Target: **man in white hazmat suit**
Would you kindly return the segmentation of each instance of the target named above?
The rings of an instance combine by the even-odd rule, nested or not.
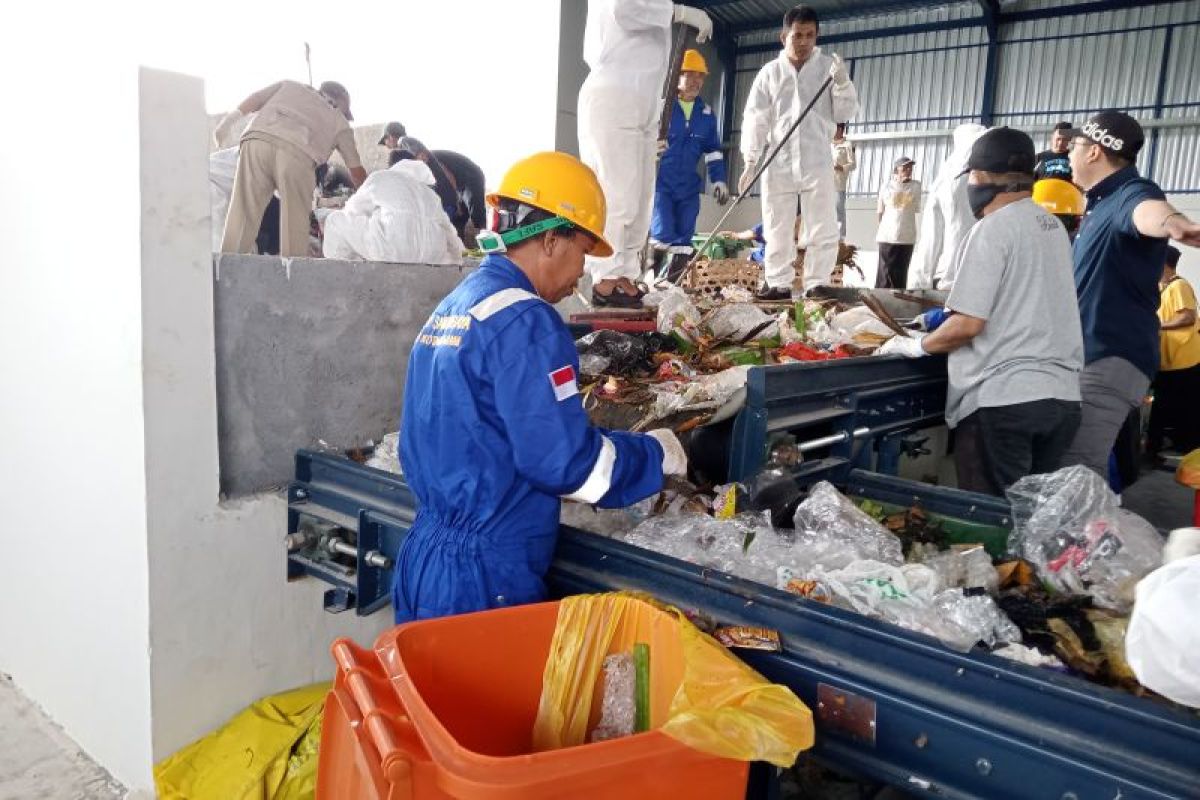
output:
[[[830,146],[837,123],[848,121],[858,109],[857,93],[839,56],[822,52],[816,45],[819,23],[815,10],[801,4],[784,15],[781,39],[784,47],[779,57],[762,67],[752,85],[743,116],[741,131],[741,150],[745,168],[739,183],[739,193],[745,193],[758,166],[780,141],[828,77],[833,79],[830,90],[818,98],[812,109],[767,168],[761,185],[764,232],[767,243],[765,259],[766,284],[757,296],[763,300],[787,300],[791,298],[796,242],[793,229],[798,195],[809,246],[805,258],[805,289],[828,283],[836,261],[838,240],[836,213],[837,196]]]
[[[593,280],[593,302],[599,305],[640,306],[641,294],[633,282],[640,273],[640,256],[647,239],[651,220],[657,140],[664,84],[669,64],[672,22],[678,22],[697,28],[697,42],[704,42],[711,36],[712,24],[706,12],[662,0],[589,0],[583,57],[591,70],[581,89],[578,102],[578,135],[581,160],[596,173],[608,203],[604,236],[615,252],[608,258],[588,258],[587,269]]]
[[[985,126],[973,123],[958,125],[953,134],[952,150],[942,165],[929,191],[917,241],[908,273],[907,288],[950,290],[954,284],[955,252],[977,220],[972,213],[967,195],[967,175],[962,174],[975,141],[988,130]]]
[[[356,193],[350,197],[343,209],[334,211],[325,218],[323,253],[326,258],[414,264],[462,264],[462,244],[433,189],[434,177],[429,167],[417,159],[398,159],[400,151],[394,151],[390,169],[372,172]]]

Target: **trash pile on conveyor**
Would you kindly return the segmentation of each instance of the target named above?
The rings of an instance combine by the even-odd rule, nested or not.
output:
[[[1097,682],[1145,695],[1124,658],[1124,637],[1137,581],[1161,563],[1162,539],[1148,522],[1120,508],[1102,479],[1083,467],[1069,467],[1052,474],[1026,477],[1009,489],[1015,527],[1005,542],[1004,530],[935,516],[920,508],[888,509],[870,500],[852,501],[827,482],[816,483],[806,494],[779,490],[790,482],[781,470],[767,470],[748,485],[728,484],[703,491],[682,482],[672,482],[661,494],[629,509],[605,511],[564,503],[563,522],[643,548],[926,634],[961,653],[980,648],[1022,663],[1080,675]]]
[[[747,370],[752,366],[835,360],[870,355],[895,332],[859,299],[857,290],[830,290],[836,294],[784,304],[755,303],[749,289],[730,285],[713,294],[689,292],[675,286],[646,295],[645,321],[653,320],[657,330],[633,333],[600,328],[577,339],[584,405],[594,423],[609,428],[638,431],[654,427],[673,427],[679,434],[697,426],[729,418],[739,409]]]

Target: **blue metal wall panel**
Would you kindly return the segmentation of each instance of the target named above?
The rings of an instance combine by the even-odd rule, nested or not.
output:
[[[1000,26],[994,122],[1029,129],[1039,147],[1045,146],[1048,126],[1061,119],[1081,121],[1100,108],[1123,108],[1142,120],[1200,119],[1200,0],[1191,0],[1104,12],[1017,22]],[[963,28],[839,42],[831,47],[850,62],[862,106],[850,134],[951,129],[965,121],[977,121],[982,111],[987,37],[983,26],[971,25]],[[850,178],[850,194],[874,194],[888,177],[893,160],[903,154],[919,161],[918,176],[928,185],[950,145],[948,134],[932,138],[873,139],[859,143],[860,167]],[[1138,167],[1170,192],[1200,192],[1200,124],[1190,127],[1161,129],[1140,155]],[[977,3],[959,3],[941,7],[834,21],[822,27],[822,35],[836,35],[933,22],[976,19],[980,14]],[[778,53],[742,53],[737,59],[738,76],[732,137],[734,170],[741,170],[736,145],[744,102],[757,69]],[[1059,9],[1065,4],[1051,0],[1024,0],[1001,4],[1003,12]],[[739,48],[777,41],[777,30],[740,35]],[[1169,28],[1171,41],[1166,60],[1163,56]],[[1162,107],[1155,108],[1161,87]]]

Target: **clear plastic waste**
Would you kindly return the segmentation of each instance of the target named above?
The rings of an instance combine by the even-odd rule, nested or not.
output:
[[[934,634],[948,646],[964,652],[981,643],[990,648],[1003,643],[1019,643],[1022,637],[1019,628],[1011,621],[990,596],[979,594],[967,594],[961,589],[948,589],[935,596],[932,608],[933,615],[944,623],[941,632]]]
[[[630,531],[651,514],[658,496],[654,495],[625,508],[605,509],[581,503],[571,502],[562,503],[560,514],[560,524],[611,537]]]
[[[629,653],[619,653],[606,656],[603,662],[603,679],[601,717],[591,736],[591,741],[596,742],[625,737],[634,734],[636,715],[636,682],[633,656]]]
[[[608,368],[612,360],[610,357],[594,353],[584,353],[579,356],[580,368],[581,375],[596,376],[603,375]]]
[[[843,312],[834,315],[829,324],[833,332],[849,337],[862,333],[890,337],[895,333],[884,323],[866,306],[855,306]]]
[[[944,588],[937,572],[923,564],[893,565],[871,560],[861,560],[840,569],[829,570],[818,566],[809,570],[802,578],[817,581],[831,596],[834,605],[935,637],[951,649],[966,652],[980,642],[990,647],[998,643],[1020,641],[1020,631],[988,595],[969,595],[959,588]],[[786,577],[781,570],[778,579]]]
[[[748,303],[754,301],[754,296],[752,291],[744,286],[731,285],[723,287],[720,291],[722,299],[730,303]]]
[[[1006,491],[1013,508],[1014,528],[1009,540],[1009,551],[1031,563],[1044,583],[1058,592],[1090,595],[1096,605],[1125,612],[1131,607],[1136,583],[1161,563],[1163,542],[1156,530],[1145,520],[1119,507],[1115,496],[1101,477],[1086,467],[1075,465],[1051,473],[1024,477]]]
[[[986,550],[981,546],[964,549],[955,548],[938,552],[935,546],[927,545],[924,549],[914,546],[912,555],[919,556],[913,560],[931,568],[938,574],[944,587],[953,588],[983,589],[990,595],[995,596],[999,589],[999,577]]]
[[[719,339],[728,339],[739,342],[779,337],[779,327],[777,321],[754,305],[746,303],[723,305],[714,310],[707,319],[707,324],[713,335]]]
[[[804,553],[801,557],[811,565],[820,565],[827,569],[839,569],[859,560],[872,560],[894,565],[903,564],[902,545],[898,538],[839,492],[829,482],[823,481],[813,486],[808,496],[797,508],[794,519],[797,549]]]
[[[1044,654],[1035,648],[1018,643],[1008,643],[992,651],[995,655],[1030,666],[1051,668],[1065,671],[1066,667],[1061,660],[1054,656]]]
[[[366,462],[366,466],[397,474],[402,474],[402,468],[400,463],[398,450],[399,442],[399,432],[392,432],[384,436],[382,440],[375,448],[371,456]]]
[[[662,293],[661,297],[657,299],[657,325],[659,332],[666,334],[674,333],[690,341],[696,338],[701,319],[701,314],[684,291],[678,287],[672,287]]]
[[[726,520],[720,520],[704,514],[669,514],[648,518],[632,530],[615,537],[629,544],[767,585],[774,585],[777,566],[791,560],[791,541],[771,526],[768,513],[743,513]]]

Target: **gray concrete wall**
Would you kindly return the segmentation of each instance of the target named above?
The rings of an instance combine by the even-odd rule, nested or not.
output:
[[[238,496],[285,483],[292,475],[295,449],[325,445],[340,449],[357,446],[397,429],[403,380],[412,343],[432,310],[472,267],[439,267],[328,260],[224,255],[215,262],[215,338],[221,492],[228,496]]]

